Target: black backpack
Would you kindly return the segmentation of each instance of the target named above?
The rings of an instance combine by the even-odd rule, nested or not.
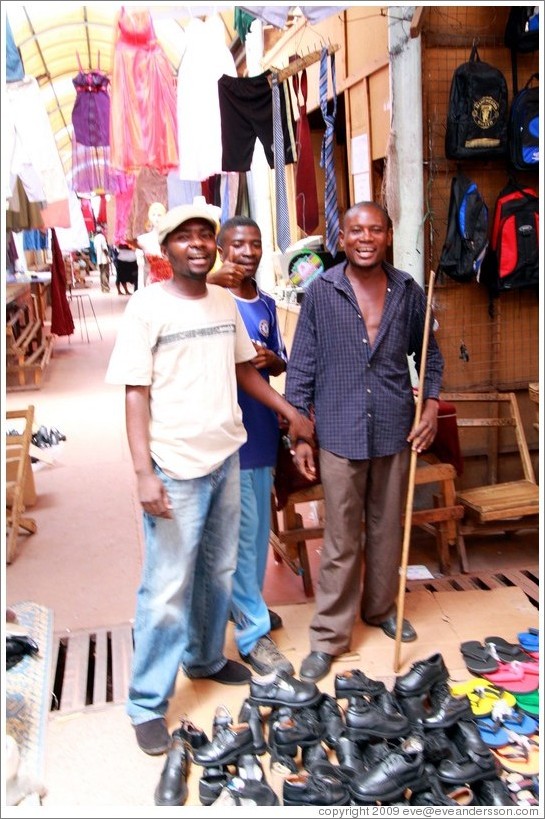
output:
[[[522,187],[511,181],[501,190],[496,201],[490,239],[490,247],[483,265],[480,283],[485,284],[488,288],[492,297],[496,297],[502,293],[510,290],[539,286],[539,197],[535,190],[527,186]]]
[[[511,107],[509,122],[509,146],[510,160],[513,167],[518,170],[537,170],[539,166],[539,88],[531,85],[534,79],[538,79],[538,74],[533,74],[528,81],[523,89],[514,96]]]
[[[509,48],[521,53],[527,53],[535,51],[539,48],[539,6],[515,6],[511,8],[506,25],[504,37],[504,44]]]
[[[478,277],[481,264],[488,246],[488,209],[475,183],[461,174],[452,178],[448,217],[447,232],[438,267],[438,272],[443,273],[458,282],[468,282]]]
[[[469,61],[462,64],[455,70],[451,82],[445,142],[445,155],[450,159],[487,158],[506,155],[508,142],[508,97],[507,84],[504,76],[500,70],[489,64],[480,60],[476,45],[473,45]]]

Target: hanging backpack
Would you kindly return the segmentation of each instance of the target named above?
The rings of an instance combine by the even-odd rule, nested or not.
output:
[[[444,273],[457,282],[467,282],[476,278],[488,246],[488,209],[475,183],[461,174],[452,179],[449,206],[447,232],[437,271]]]
[[[512,83],[514,96],[518,93],[518,71],[517,58],[519,53],[527,54],[539,50],[539,6],[513,6],[510,11],[505,30],[504,43],[511,51]]]
[[[496,202],[490,240],[490,248],[483,266],[480,282],[486,285],[493,297],[509,290],[538,286],[539,280],[539,200],[537,192],[529,187],[520,187],[512,179],[501,191]]]
[[[513,167],[518,170],[538,170],[539,164],[539,88],[531,85],[534,79],[538,79],[538,73],[531,76],[523,89],[514,96],[511,107],[509,122],[509,146],[510,160]]]
[[[504,76],[500,70],[480,60],[476,45],[473,45],[469,61],[462,64],[455,70],[451,82],[445,142],[445,154],[448,159],[486,158],[504,156],[507,150],[508,98],[507,84]]]

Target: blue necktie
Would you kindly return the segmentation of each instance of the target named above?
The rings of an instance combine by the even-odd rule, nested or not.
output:
[[[325,245],[327,250],[334,256],[336,255],[339,232],[339,215],[338,211],[334,153],[335,125],[337,106],[335,64],[335,53],[331,54],[331,74],[333,95],[332,99],[333,105],[332,110],[328,112],[328,101],[327,97],[328,85],[328,50],[325,46],[321,51],[319,85],[320,107],[326,127],[322,142],[320,166],[325,170],[325,214],[326,230]]]
[[[279,88],[277,75],[273,73],[272,78],[273,128],[274,159],[275,181],[276,215],[276,223],[277,245],[284,253],[291,243],[291,239],[286,188],[284,141],[282,125]]]

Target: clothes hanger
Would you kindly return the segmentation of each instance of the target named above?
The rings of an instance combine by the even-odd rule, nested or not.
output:
[[[317,50],[292,60],[287,67],[280,69],[270,68],[271,72],[275,75],[279,83],[299,72],[303,69],[319,61],[323,50]],[[327,47],[329,56],[338,51],[341,47],[337,44],[331,44]],[[269,83],[272,84],[272,76],[269,76]]]

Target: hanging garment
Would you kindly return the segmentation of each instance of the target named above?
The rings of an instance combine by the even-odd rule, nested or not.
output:
[[[335,126],[337,106],[335,60],[335,53],[330,54],[332,89],[332,107],[330,111],[328,103],[328,50],[325,46],[321,52],[320,64],[319,87],[320,106],[326,127],[322,143],[321,166],[325,171],[325,199],[324,204],[326,227],[325,247],[333,257],[337,252],[337,245],[340,226],[338,208],[334,152],[335,134]]]
[[[98,70],[84,71],[80,67],[80,71],[72,81],[77,93],[72,113],[72,120],[75,140],[83,146],[106,146],[110,144],[109,136],[110,114],[110,97],[108,92],[109,78]]]
[[[74,331],[74,322],[66,294],[66,276],[64,260],[54,228],[51,232],[52,263],[51,270],[51,324],[50,331],[52,335],[63,336],[71,335]]]
[[[271,72],[266,72],[254,77],[231,77],[224,74],[218,81],[218,86],[221,122],[222,154],[222,166],[224,171],[245,171],[250,170],[256,138],[261,142],[270,168],[274,168],[273,137],[272,92],[268,77]],[[279,93],[285,157],[285,164],[292,164],[296,159],[295,145],[292,135],[295,131],[291,106],[286,104],[286,97],[284,93]]]
[[[96,230],[96,221],[94,213],[92,208],[90,199],[84,198],[80,198],[81,209],[85,225],[89,233],[94,233]]]
[[[20,176],[30,201],[46,201],[40,213],[45,227],[69,227],[70,223],[68,200],[69,191],[65,175],[43,98],[36,79],[26,75],[23,80],[6,84],[5,100],[7,104],[2,107],[9,109],[5,117],[9,128],[14,130],[8,136],[8,141],[13,150],[10,156],[10,179],[15,185],[15,177]],[[33,198],[33,187],[37,178],[41,181],[42,191],[37,193],[38,198]]]
[[[164,174],[178,166],[177,123],[175,77],[166,55],[156,37],[149,9],[135,8],[128,12],[123,6],[118,16],[114,52],[110,104],[110,133],[111,163],[115,169],[128,172],[143,168],[153,168]]]
[[[234,59],[225,41],[225,30],[219,15],[214,15],[203,21],[195,17],[186,28],[187,45],[178,71],[177,95],[178,143],[180,165],[179,172],[180,179],[202,181],[222,171],[221,123],[218,90],[218,80],[223,74],[233,77],[238,76]]]
[[[15,43],[9,19],[5,16],[6,46],[6,81],[10,82],[22,80],[24,76],[24,69],[19,50]]]
[[[276,224],[276,236],[277,244],[281,251],[285,252],[291,243],[291,237],[289,221],[289,211],[288,209],[284,159],[284,144],[280,103],[281,97],[277,75],[273,73],[272,84],[273,126],[275,182]]]
[[[296,140],[297,152],[297,162],[295,174],[297,222],[298,226],[308,235],[312,234],[319,223],[319,211],[315,168],[309,123],[307,115],[306,106],[308,88],[306,68],[302,70],[300,80],[296,74],[291,78],[299,112]],[[299,91],[302,98],[302,103],[299,102]]]

